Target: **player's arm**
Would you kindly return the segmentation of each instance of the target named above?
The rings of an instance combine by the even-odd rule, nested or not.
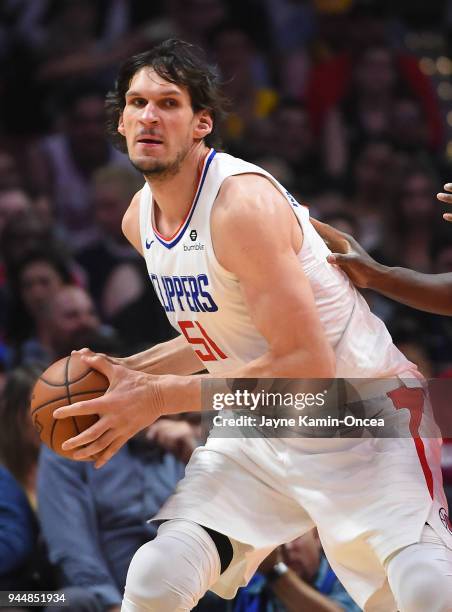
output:
[[[332,251],[328,261],[342,269],[356,286],[374,290],[388,297],[414,308],[441,315],[452,315],[452,273],[434,274],[426,274],[405,268],[385,266],[375,261],[359,244],[353,237],[312,218],[312,223]]]
[[[227,373],[229,377],[333,378],[335,374],[335,357],[321,324],[310,285],[296,256],[302,244],[302,233],[294,215],[283,196],[264,177],[248,175],[234,180],[228,179],[218,196],[211,222],[213,242],[219,263],[238,278],[253,323],[266,340],[268,348],[263,355],[238,369]],[[100,371],[109,379],[110,387],[105,396],[56,410],[53,415],[58,418],[84,414],[99,414],[100,418],[94,425],[63,445],[65,450],[77,449],[74,459],[84,459],[97,455],[96,467],[100,467],[133,435],[163,415],[201,410],[201,376],[157,376],[133,371],[111,363],[100,357],[85,358],[89,365]]]
[[[303,235],[296,218],[283,195],[264,177],[252,174],[227,179],[223,185],[213,211],[211,221],[212,238],[217,259],[224,268],[237,277],[252,321],[267,342],[267,351],[260,357],[228,375],[237,377],[329,378],[335,376],[335,357],[321,324],[310,284],[300,264],[297,254],[302,245]]]

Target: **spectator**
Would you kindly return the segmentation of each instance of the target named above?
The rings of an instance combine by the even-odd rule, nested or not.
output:
[[[323,172],[319,154],[311,127],[309,116],[302,104],[294,100],[281,100],[270,117],[274,123],[274,151],[280,158],[289,164],[292,171],[297,178],[297,188],[304,198],[316,193],[321,189]]]
[[[16,347],[24,339],[30,331],[31,322],[21,306],[16,312],[12,305],[21,303],[19,284],[17,280],[17,269],[23,261],[27,259],[31,254],[44,251],[60,252],[59,257],[64,259],[66,250],[56,235],[54,226],[49,225],[48,219],[41,219],[36,210],[28,209],[14,215],[7,222],[2,233],[0,244],[0,338],[8,337],[8,342]],[[78,276],[78,271],[71,266],[71,273],[75,280]],[[26,324],[24,328],[20,326],[25,320]]]
[[[38,590],[54,588],[53,575],[40,536],[38,522],[33,510],[36,504],[36,480],[37,464],[40,445],[39,437],[33,426],[29,412],[31,389],[42,369],[39,365],[17,368],[8,375],[3,393],[0,399],[0,417],[2,425],[0,429],[0,590]]]
[[[352,185],[351,204],[354,214],[358,220],[360,239],[366,250],[374,251],[382,246],[382,241],[385,234],[385,227],[391,210],[391,206],[395,188],[392,182],[398,179],[394,174],[394,156],[392,147],[386,140],[376,139],[364,143],[355,159],[352,171]]]
[[[104,290],[110,279],[113,272],[120,264],[127,263],[141,267],[141,259],[124,236],[121,229],[121,222],[133,196],[142,186],[142,181],[132,169],[117,165],[111,165],[100,169],[93,175],[93,206],[99,238],[77,253],[77,260],[87,274],[89,289],[101,313],[106,314],[108,319],[116,313],[105,302]],[[120,296],[124,304],[140,296],[138,295],[129,295],[127,284],[125,284]],[[139,294],[145,289],[141,281],[139,289]]]
[[[20,189],[22,185],[22,181],[16,160],[14,158],[7,150],[0,149],[0,192],[9,190]]]
[[[40,445],[39,437],[33,426],[29,413],[31,389],[43,369],[39,365],[35,364],[18,368],[8,374],[3,394],[0,399],[0,417],[2,425],[0,429],[0,461],[8,470],[26,493],[31,503],[35,505],[36,477],[37,463]]]
[[[45,220],[41,220],[35,211],[28,209],[17,214],[10,218],[3,229],[2,238],[0,245],[0,251],[6,270],[8,276],[14,273],[15,268],[19,262],[31,252],[41,248],[45,245],[51,246],[52,245],[65,251],[61,244],[56,244],[53,229]]]
[[[0,590],[9,591],[30,588],[30,583],[27,569],[33,556],[35,550],[37,535],[37,524],[29,503],[19,484],[8,470],[0,464]]]
[[[226,8],[223,0],[169,0],[168,5],[168,14],[173,30],[174,36],[205,48],[208,48],[208,36],[212,29],[216,28],[227,16]]]
[[[29,253],[18,263],[10,277],[10,299],[7,337],[14,352],[12,359],[14,364],[23,363],[36,360],[48,361],[46,346],[48,342],[47,335],[47,314],[48,302],[63,285],[73,282],[69,263],[60,252],[48,248],[33,251]]]
[[[94,172],[101,167],[111,162],[129,166],[129,162],[124,155],[107,143],[104,130],[105,116],[103,95],[94,89],[75,90],[69,97],[62,122],[63,128],[60,132],[44,138],[32,152],[30,169],[33,186],[40,192],[49,193],[54,201],[58,219],[67,231],[73,244],[80,246],[97,236],[92,224],[92,180]]]
[[[265,83],[258,72],[262,73],[262,62],[260,62],[252,40],[246,32],[233,24],[225,23],[213,32],[214,49],[224,83],[224,93],[231,103],[232,111],[225,122],[224,131],[224,139],[233,146],[240,146],[240,142],[243,137],[246,126],[255,119],[262,119],[268,116],[276,106],[278,98],[277,93]],[[257,69],[260,64],[261,68]]]
[[[394,211],[394,235],[398,236],[397,244],[396,259],[398,265],[415,269],[424,272],[432,272],[432,263],[430,253],[430,246],[434,233],[435,222],[437,222],[436,207],[434,198],[435,186],[438,182],[429,170],[420,166],[411,166],[401,185],[400,195]]]
[[[122,233],[121,224],[123,216],[133,196],[142,187],[142,179],[130,168],[111,164],[96,171],[93,178],[93,202],[99,238],[80,250],[76,256],[78,262],[87,274],[90,292],[103,319],[113,325],[117,330],[128,350],[132,351],[148,343],[154,343],[172,337],[173,333],[151,283],[143,280],[147,275],[144,261],[131,246]],[[148,324],[152,320],[152,327]]]
[[[45,341],[39,344],[43,354],[47,356],[47,364],[67,355],[72,351],[88,346],[97,351],[103,352],[107,351],[112,354],[117,354],[120,350],[119,340],[112,329],[102,324],[96,312],[93,301],[89,294],[83,289],[74,285],[66,285],[57,290],[47,304],[44,318],[45,328],[43,334]]]
[[[129,563],[135,551],[144,543],[155,536],[157,529],[154,523],[146,522],[162,505],[184,473],[184,465],[154,441],[146,439],[145,434],[138,434],[123,447],[101,471],[95,470],[91,463],[76,462],[58,456],[48,449],[43,447],[39,465],[38,484],[39,513],[51,560],[58,566],[61,576],[61,587],[79,587],[77,600],[84,610],[99,612],[119,609]],[[211,594],[199,606],[199,610],[220,612],[225,609],[223,602]],[[178,437],[177,446],[194,449],[192,433],[184,428],[184,434]],[[174,437],[168,442],[168,431],[162,431],[157,422],[154,438],[165,439],[167,445],[174,443]]]
[[[3,231],[3,230],[9,219],[10,219],[17,214],[31,209],[31,200],[24,191],[18,188],[8,188],[0,192],[0,237]]]
[[[352,600],[332,570],[323,552],[316,528],[294,541],[273,551],[263,563],[247,587],[240,589],[234,603],[234,612],[295,612],[314,609],[318,612],[359,612],[360,608]]]
[[[314,69],[309,80],[306,95],[306,102],[316,135],[322,132],[328,112],[341,108],[348,114],[348,123],[355,132],[355,139],[361,133],[372,135],[387,135],[392,103],[401,95],[413,96],[419,102],[428,130],[428,144],[431,150],[437,150],[443,140],[443,129],[438,102],[430,80],[420,70],[417,58],[407,53],[395,52],[381,40],[366,39],[361,41],[354,53],[349,51],[339,53]],[[360,32],[355,28],[354,31],[367,38],[368,30],[364,29]]]

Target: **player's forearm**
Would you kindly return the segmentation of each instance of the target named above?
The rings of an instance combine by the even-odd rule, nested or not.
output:
[[[405,268],[384,266],[378,265],[369,276],[368,287],[384,295],[414,308],[437,314],[452,315],[452,274],[425,274]]]
[[[126,365],[131,369],[152,374],[165,374],[170,372],[174,374],[183,375],[189,375],[201,371],[203,367],[202,363],[198,358],[183,336],[178,337],[154,346],[149,349],[126,358]]]
[[[285,606],[289,612],[298,612],[301,610],[309,610],[309,612],[341,612],[342,608],[309,585],[301,580],[290,568],[288,572],[274,581],[271,586],[273,591]]]
[[[335,359],[333,350],[329,346],[317,354],[313,351],[295,351],[286,355],[278,356],[269,351],[260,357],[241,367],[224,373],[224,382],[219,381],[215,391],[228,394],[231,390],[226,381],[232,378],[284,378],[309,379],[320,379],[335,378]],[[166,415],[187,412],[199,412],[202,408],[202,381],[211,378],[219,379],[219,377],[208,374],[203,374],[192,376],[178,376],[170,375],[163,377],[160,382],[160,397],[161,413]]]

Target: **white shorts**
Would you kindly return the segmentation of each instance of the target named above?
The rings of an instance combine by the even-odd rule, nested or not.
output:
[[[232,438],[224,439],[210,437],[205,445],[195,450],[186,469],[186,476],[153,520],[186,519],[225,534],[231,539],[234,551],[233,561],[211,590],[228,599],[233,597],[239,587],[247,583],[262,560],[277,546],[295,539],[313,527],[317,526],[324,550],[337,576],[360,606],[372,612],[387,612],[397,609],[386,579],[384,561],[396,550],[419,541],[424,525],[428,522],[448,548],[452,549],[452,531],[447,515],[447,505],[443,491],[440,464],[440,442],[435,439],[390,438],[382,439]],[[391,401],[386,396],[372,401],[382,402]]]

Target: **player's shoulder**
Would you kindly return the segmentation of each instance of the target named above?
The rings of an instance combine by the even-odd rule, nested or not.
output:
[[[266,175],[258,173],[257,168],[256,171],[232,175],[224,179],[220,189],[219,196],[229,197],[233,196],[240,197],[252,198],[254,193],[268,193],[269,190],[275,189],[270,180]]]
[[[135,193],[129,205],[124,214],[123,219],[123,229],[126,222],[126,224],[135,218],[139,214],[140,198],[141,200],[142,189],[141,189]]]
[[[142,253],[139,223],[139,213],[140,201],[143,188],[136,192],[123,216],[122,223],[122,230],[124,235],[135,248],[138,252]]]
[[[283,198],[282,194],[272,182],[270,178],[263,174],[249,172],[230,176],[225,179],[222,184],[216,199],[214,210],[223,215],[233,215],[237,214],[241,216],[263,212],[267,209],[273,207],[276,201]]]

